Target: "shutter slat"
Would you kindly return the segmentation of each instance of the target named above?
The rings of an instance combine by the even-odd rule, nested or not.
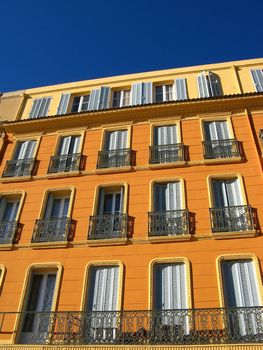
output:
[[[185,78],[181,78],[179,79],[175,79],[174,85],[175,87],[175,94],[176,100],[184,100],[188,98],[187,91],[186,80]]]
[[[57,112],[57,115],[62,115],[67,113],[67,110],[71,94],[69,93],[63,93],[61,96]]]

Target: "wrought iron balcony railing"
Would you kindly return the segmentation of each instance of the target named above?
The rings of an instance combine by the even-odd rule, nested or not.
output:
[[[83,158],[81,154],[77,153],[78,154],[59,155],[51,157],[48,170],[48,173],[57,173],[64,172],[79,171],[83,162]]]
[[[20,332],[16,337],[16,343],[55,345],[93,345],[97,344],[104,345],[110,344],[143,345],[169,345],[224,344],[263,343],[263,307],[248,307],[243,308],[187,309],[179,310],[119,311],[93,312],[86,311],[56,312],[44,312],[0,313],[0,336],[1,344],[8,343],[7,335],[14,335],[14,324],[18,318]]]
[[[4,169],[2,177],[11,177],[28,176],[32,175],[33,169],[34,171],[35,162],[35,158],[26,158],[28,159],[23,159],[13,160],[7,161]]]
[[[148,214],[148,232],[149,236],[173,236],[189,234],[190,230],[189,229],[189,211],[185,209],[183,210],[162,211],[150,212]]]
[[[220,208],[210,208],[210,216],[211,220],[212,232],[223,232],[238,231],[242,231],[253,230],[255,227],[251,207],[248,205],[238,206],[232,206]]]
[[[14,240],[15,235],[17,231],[18,226],[18,222],[16,221],[10,221],[4,220],[0,222],[0,244],[12,244]]]
[[[203,150],[205,159],[229,158],[232,158],[241,157],[241,153],[240,146],[239,142],[235,139],[224,139],[226,140],[203,141]]]
[[[43,242],[66,241],[67,241],[70,235],[73,228],[73,221],[69,218],[52,218],[50,219],[40,219],[36,220],[32,238],[31,243]]]
[[[130,166],[132,162],[132,152],[130,148],[124,148],[126,149],[107,150],[99,151],[98,154],[97,168],[106,168],[119,167]]]
[[[115,214],[108,214],[102,215],[90,216],[90,220],[88,237],[90,240],[99,239],[122,238],[126,238],[128,234],[129,215],[125,214],[117,213]]]
[[[149,147],[150,155],[149,163],[151,164],[166,163],[173,162],[184,161],[185,159],[184,145],[181,143],[176,143],[178,144],[157,145],[151,146]]]

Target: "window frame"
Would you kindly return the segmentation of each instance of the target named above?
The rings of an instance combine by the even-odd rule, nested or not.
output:
[[[154,103],[161,103],[169,101],[174,101],[176,100],[176,96],[175,89],[174,80],[173,82],[161,83],[160,84],[156,83],[154,84],[153,89],[154,95],[153,97]],[[156,88],[158,87],[162,87],[162,96],[163,100],[159,102],[156,101]],[[166,87],[169,87],[167,86],[171,86],[172,99],[167,99],[166,96],[167,94]]]
[[[123,296],[124,274],[124,265],[122,261],[118,260],[102,260],[100,261],[92,261],[87,264],[85,268],[83,282],[82,293],[81,298],[80,311],[85,311],[85,309],[87,301],[88,293],[90,282],[90,272],[92,267],[114,266],[118,266],[119,268],[118,294],[117,301],[117,311],[121,311],[122,310],[123,300]]]
[[[191,273],[190,262],[188,258],[184,257],[166,257],[164,258],[156,258],[150,261],[148,273],[149,273],[148,282],[148,288],[149,292],[148,299],[148,309],[151,310],[153,309],[154,297],[154,265],[157,264],[170,264],[183,263],[185,264],[186,280],[187,291],[187,295],[186,302],[187,300],[188,309],[192,309],[192,292],[191,277]]]
[[[3,287],[3,285],[6,273],[6,267],[2,264],[0,264],[0,294],[1,294]]]
[[[59,156],[60,154],[58,153],[60,146],[61,141],[64,137],[75,136],[80,136],[80,140],[78,153],[82,154],[83,150],[84,143],[86,134],[86,130],[74,130],[70,131],[62,131],[58,132],[55,144],[54,150],[52,155],[55,156]]]
[[[176,131],[177,143],[182,143],[182,135],[181,124],[181,120],[179,119],[169,119],[171,120],[166,120],[162,122],[160,121],[152,122],[150,125],[150,146],[155,146],[154,141],[154,131],[155,127],[168,126],[176,125]]]
[[[131,140],[132,126],[130,125],[125,124],[123,125],[119,125],[115,127],[113,126],[107,127],[103,127],[102,132],[100,147],[99,151],[101,152],[105,151],[106,139],[107,132],[122,131],[122,130],[125,131],[127,130],[127,143],[126,147],[127,149],[131,149]]]
[[[14,191],[12,192],[1,192],[0,195],[0,202],[2,198],[3,197],[12,198],[19,198],[19,204],[15,219],[15,221],[19,221],[19,220],[21,216],[22,210],[24,203],[26,195],[26,192],[24,191]]]
[[[205,128],[205,122],[215,122],[226,121],[230,139],[235,139],[234,129],[233,128],[231,116],[222,115],[222,117],[220,116],[203,116],[199,117],[201,134],[202,141],[206,141]]]
[[[89,110],[81,110],[83,104],[83,100],[85,96],[89,96],[89,100],[90,102],[90,98],[91,92],[90,90],[89,92],[81,94],[71,94],[70,100],[68,105],[67,112],[68,113],[74,114],[75,113],[86,112]],[[80,97],[80,101],[78,106],[78,110],[74,112],[72,110],[73,104],[75,97]],[[89,104],[89,102],[87,103]]]
[[[36,141],[36,143],[35,148],[33,153],[32,158],[36,158],[36,156],[38,152],[39,147],[41,139],[41,136],[34,136],[30,135],[27,137],[28,136],[23,136],[15,138],[14,142],[15,142],[11,155],[10,160],[14,160],[15,155],[19,144],[20,143],[28,141]]]
[[[21,322],[22,317],[21,312],[24,311],[28,302],[29,294],[29,289],[32,277],[34,272],[37,271],[41,272],[42,271],[47,272],[45,273],[56,271],[56,282],[54,290],[53,298],[52,303],[51,312],[56,310],[58,303],[59,292],[62,279],[63,266],[58,262],[43,262],[41,263],[34,263],[28,266],[24,279],[22,290],[18,306],[17,314],[15,322],[14,329],[13,333],[11,337],[11,344],[15,344],[19,338],[21,333],[22,327],[23,322]]]
[[[252,260],[254,265],[254,269],[256,280],[258,284],[259,297],[260,299],[261,305],[263,305],[263,288],[261,275],[258,257],[254,254],[250,253],[235,253],[233,254],[228,254],[220,255],[216,260],[216,266],[217,278],[219,297],[220,307],[225,308],[226,306],[224,295],[223,278],[222,272],[221,263],[224,260]]]
[[[258,90],[257,88],[257,85],[254,80],[252,72],[253,71],[261,70],[262,72],[262,77],[263,75],[263,68],[250,68],[250,73],[252,81],[252,82],[254,89],[255,92],[263,92],[263,83],[261,89],[262,90]]]
[[[129,87],[113,90],[111,92],[110,104],[111,108],[116,109],[114,108],[119,108],[126,107],[130,106],[131,94],[131,88],[129,85]],[[114,93],[116,92],[120,92],[121,96],[120,97],[120,106],[113,106],[114,97]],[[126,105],[123,104],[124,100],[124,93],[126,92],[129,91],[129,103]]]

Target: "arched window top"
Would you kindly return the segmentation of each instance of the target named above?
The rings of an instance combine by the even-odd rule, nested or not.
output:
[[[200,98],[207,97],[221,96],[223,93],[220,79],[218,75],[210,71],[204,71],[197,75],[197,83],[199,96]]]

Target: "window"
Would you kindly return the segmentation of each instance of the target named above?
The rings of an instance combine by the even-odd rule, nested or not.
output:
[[[125,186],[114,186],[112,187],[100,187],[98,194],[97,206],[95,211],[96,215],[91,217],[90,222],[89,239],[98,239],[121,238],[126,238],[128,229],[128,217],[126,213],[125,202]]]
[[[21,195],[5,195],[1,197],[0,202],[0,244],[12,244],[14,240],[17,231],[18,221],[17,223],[18,217],[18,212],[20,204],[21,199]]]
[[[13,155],[13,159],[11,161],[7,161],[3,174],[3,178],[4,177],[30,176],[34,170],[35,158],[34,158],[37,141],[35,140],[27,140],[23,141],[17,141],[15,151]]]
[[[57,155],[52,157],[50,163],[48,172],[51,173],[67,172],[80,170],[80,164],[81,160],[80,147],[81,135],[73,135],[71,136],[64,136],[60,137],[59,144],[57,151]]]
[[[131,150],[127,147],[128,143],[128,130],[115,130],[113,131],[106,131],[104,135],[104,143],[103,150],[99,152],[97,168],[109,168],[116,167],[131,166]]]
[[[84,330],[85,336],[92,342],[101,343],[106,341],[113,342],[117,335],[117,328],[119,327],[118,320],[118,313],[114,312],[118,310],[118,300],[120,281],[120,270],[119,266],[112,265],[108,266],[91,266],[89,269],[89,277],[87,299],[85,308],[90,318],[87,321],[87,326]]]
[[[57,275],[56,271],[44,272],[39,271],[35,270],[31,275],[29,286],[27,293],[27,302],[24,310],[25,312],[23,319],[19,342],[25,344],[44,343],[48,336],[49,327],[52,321],[50,312],[52,308],[54,296],[54,292],[56,283]]]
[[[32,108],[30,112],[29,117],[31,119],[42,117],[47,115],[49,110],[50,103],[52,98],[50,97],[44,97],[46,98],[42,98],[33,100],[33,103]]]
[[[73,99],[71,110],[72,113],[84,111],[87,111],[89,106],[90,95],[88,94],[89,95],[75,96]]]
[[[251,73],[254,85],[257,92],[263,92],[263,69],[251,69]]]
[[[164,336],[166,341],[171,341],[181,334],[185,334],[189,333],[189,322],[187,312],[184,310],[189,308],[188,302],[189,298],[188,292],[188,286],[185,263],[181,262],[169,263],[155,263],[153,266],[153,310],[154,327],[153,331],[156,338]]]
[[[119,91],[115,91],[113,92],[112,101],[112,107],[115,108],[129,106],[130,104],[130,90],[121,90]]]
[[[155,86],[155,102],[157,103],[175,100],[184,100],[188,98],[187,92],[186,79],[182,78],[179,78],[174,80],[174,84],[159,85]]]
[[[240,180],[237,178],[230,178],[226,179],[212,179],[212,186],[213,208],[210,209],[212,224],[212,232],[223,232],[240,231],[253,230],[253,222],[252,217],[251,210],[250,206],[244,205],[244,201],[241,190],[240,184]]]
[[[222,278],[223,286],[224,300],[226,308],[232,308],[225,314],[228,316],[232,337],[239,340],[242,337],[250,335],[251,336],[261,333],[262,317],[260,310],[257,310],[255,307],[261,306],[260,296],[253,259],[243,259],[241,260],[223,260],[221,263]]]
[[[178,125],[174,124],[175,125],[162,125],[154,126],[153,131],[153,146],[150,146],[150,158],[149,162],[152,164],[165,163],[183,161],[184,159],[184,147],[182,143],[179,144]]]
[[[240,150],[238,141],[230,136],[230,132],[227,120],[217,120],[215,121],[204,121],[203,125],[204,129],[204,133],[205,141],[203,141],[204,152],[204,156],[206,159],[229,158],[240,157]]]
[[[222,89],[220,79],[216,74],[209,71],[205,71],[200,73],[197,77],[197,82],[199,97],[202,98],[208,97],[221,96],[222,94]]]
[[[48,192],[46,204],[41,219],[36,220],[35,228],[33,233],[32,242],[34,243],[41,242],[64,241],[68,241],[71,230],[72,221],[70,218],[70,214],[69,212],[71,208],[70,205],[72,201],[72,192],[69,190],[65,190],[63,191],[56,191]]]
[[[189,233],[189,227],[188,210],[183,209],[182,192],[182,185],[180,181],[175,182],[159,183],[154,183],[153,188],[153,212],[149,212],[149,236],[173,236],[187,234]]]

